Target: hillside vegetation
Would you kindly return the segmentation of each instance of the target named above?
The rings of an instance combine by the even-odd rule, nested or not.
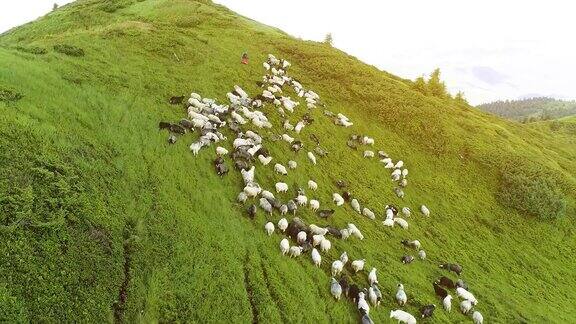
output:
[[[545,97],[532,98],[519,100],[513,100],[497,101],[476,106],[481,110],[506,118],[524,122],[531,122],[561,118],[568,116],[576,115],[576,100],[568,101]]]
[[[438,268],[439,262],[458,262],[464,266],[462,277],[479,300],[477,308],[488,322],[571,323],[576,295],[573,254],[576,247],[576,148],[573,120],[522,125],[488,115],[454,99],[423,95],[411,82],[379,70],[325,44],[302,41],[205,1],[180,0],[108,1],[79,0],[40,19],[0,35],[0,251],[0,322],[263,322],[358,322],[357,308],[348,301],[335,302],[329,291],[329,265],[345,249],[352,259],[367,259],[366,268],[377,267],[384,301],[369,313],[376,323],[388,323],[398,282],[404,283],[409,299],[406,310],[416,315],[421,305],[441,302],[435,298],[432,282],[441,275],[454,277]],[[282,257],[277,246],[282,234],[265,235],[263,228],[267,218],[277,222],[281,215],[266,216],[260,209],[254,221],[247,217],[244,206],[234,202],[243,180],[235,170],[220,179],[213,169],[214,146],[193,156],[188,147],[199,135],[185,134],[173,145],[167,144],[167,133],[158,131],[159,120],[176,121],[186,115],[182,107],[168,104],[168,97],[196,92],[226,103],[225,95],[236,83],[253,95],[261,91],[256,84],[264,73],[261,64],[270,52],[293,63],[290,74],[320,95],[329,110],[343,113],[355,123],[351,128],[336,127],[319,109],[310,112],[317,121],[300,136],[306,145],[312,145],[309,135],[314,132],[330,153],[315,166],[308,164],[304,153],[296,154],[280,144],[269,147],[277,161],[297,160],[299,168],[283,179],[293,188],[305,186],[310,177],[320,184],[316,195],[324,206],[330,206],[336,179],[348,180],[351,192],[378,214],[376,223],[355,213],[348,205],[338,209],[331,220],[323,221],[306,208],[297,214],[309,223],[328,223],[342,229],[351,220],[364,232],[365,240],[335,240],[320,269],[314,267],[308,255],[293,259]],[[410,182],[404,200],[395,197],[388,173],[376,160],[368,160],[345,145],[351,133],[367,134],[376,139],[375,150],[381,149],[408,165]],[[432,210],[429,219],[414,212],[408,230],[381,226],[384,206],[391,203],[416,209],[423,203]],[[429,259],[403,266],[401,239],[420,239]],[[457,311],[456,298],[450,314],[438,308],[430,322],[471,322]],[[257,167],[256,180],[268,188],[280,179],[270,168]],[[276,127],[263,136],[280,133],[281,119],[272,108],[267,112]],[[366,273],[349,277],[366,287]],[[244,51],[250,54],[250,65],[238,64]],[[293,123],[306,112],[301,107],[292,119]]]

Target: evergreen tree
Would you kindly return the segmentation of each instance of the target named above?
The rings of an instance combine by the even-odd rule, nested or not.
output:
[[[454,99],[459,103],[468,105],[467,99],[466,101],[463,91],[460,91],[455,95]]]
[[[419,76],[421,77],[416,78],[413,84],[413,88],[421,93],[425,95],[428,95],[428,90],[426,82],[422,76]]]
[[[445,83],[440,80],[440,69],[436,68],[432,73],[428,82],[428,87],[427,87],[430,94],[437,97],[445,97],[447,96],[447,92],[446,88]]]
[[[332,46],[333,46],[333,38],[331,33],[327,33],[329,34],[326,34],[324,41],[324,43],[329,45]]]

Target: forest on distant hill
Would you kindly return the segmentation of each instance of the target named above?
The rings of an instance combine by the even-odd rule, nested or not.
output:
[[[530,122],[560,118],[572,115],[576,115],[576,100],[568,101],[545,97],[532,98],[519,100],[502,100],[476,106],[481,110],[506,118],[516,120],[523,122]]]

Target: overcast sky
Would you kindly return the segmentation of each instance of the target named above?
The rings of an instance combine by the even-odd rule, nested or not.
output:
[[[413,79],[439,66],[451,92],[463,91],[470,102],[474,104],[501,99],[511,99],[539,95],[576,99],[576,44],[574,40],[576,4],[571,1],[550,0],[542,1],[506,1],[496,0],[466,1],[459,0],[417,1],[380,1],[358,0],[354,1],[306,0],[215,0],[245,16],[279,28],[294,36],[312,40],[322,40],[327,32],[332,32],[335,46],[379,68],[406,78]],[[51,10],[53,3],[65,4],[71,0],[0,0],[0,32],[32,20]]]

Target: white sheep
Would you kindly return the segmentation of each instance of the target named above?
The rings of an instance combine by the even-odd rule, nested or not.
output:
[[[460,304],[460,309],[463,314],[468,314],[468,313],[472,308],[472,303],[468,300],[463,300]]]
[[[216,154],[220,156],[228,154],[228,150],[222,147],[218,146],[216,149]]]
[[[398,284],[398,289],[396,295],[396,299],[398,303],[400,306],[404,306],[406,304],[407,300],[407,296],[405,292],[403,284]]]
[[[370,301],[373,306],[377,306],[378,304],[378,297],[375,291],[373,286],[370,286],[368,289],[368,297]]]
[[[362,212],[362,214],[372,220],[376,219],[375,218],[375,216],[374,212],[373,212],[369,209],[368,208],[364,208]]]
[[[285,238],[281,240],[280,245],[280,249],[282,253],[282,255],[286,255],[288,252],[290,248],[288,239]]]
[[[443,299],[443,306],[446,312],[451,312],[451,301],[453,297],[449,294]]]
[[[407,217],[409,217],[411,215],[411,211],[409,207],[403,207],[401,211],[402,211],[403,214]]]
[[[342,272],[344,264],[343,263],[341,260],[335,260],[332,264],[331,268],[331,272],[332,276],[337,276]]]
[[[303,248],[299,246],[291,246],[289,252],[291,257],[296,257],[300,256],[303,250]]]
[[[275,199],[274,195],[270,192],[266,190],[264,190],[259,194],[263,197],[269,200],[271,200]]]
[[[374,143],[374,139],[366,136],[365,135],[362,139],[362,144],[367,145],[373,145]]]
[[[318,187],[317,183],[315,181],[311,180],[308,181],[308,186],[310,190],[316,191]]]
[[[349,259],[347,253],[347,252],[343,252],[340,257],[340,260],[344,266],[348,261]]]
[[[245,184],[248,184],[254,182],[255,168],[253,165],[248,171],[243,169],[241,171],[242,176]]]
[[[474,311],[472,315],[472,318],[474,322],[474,324],[483,324],[483,318],[482,314],[478,311]]]
[[[425,205],[421,205],[420,210],[423,215],[428,217],[429,215],[430,217],[430,211]]]
[[[351,205],[354,210],[358,213],[360,214],[362,213],[360,205],[357,199],[356,200],[355,198],[351,200]]]
[[[190,150],[192,151],[193,155],[197,155],[199,151],[202,147],[202,144],[198,142],[197,142],[190,144]]]
[[[312,244],[313,246],[317,246],[325,239],[324,235],[322,235],[316,234],[318,235],[313,235],[312,240]]]
[[[401,173],[400,169],[396,169],[391,173],[391,177],[392,181],[396,181],[400,180]]]
[[[360,259],[362,260],[356,260],[352,261],[351,265],[354,272],[358,272],[363,270],[365,263],[365,259]]]
[[[297,162],[291,160],[289,161],[288,162],[288,167],[291,169],[296,169],[297,167]]]
[[[340,232],[343,240],[345,240],[349,238],[350,234],[349,230],[347,228],[345,229],[341,229]]]
[[[471,293],[462,287],[457,287],[456,290],[457,295],[463,299],[470,301],[472,304],[473,305],[477,305],[477,300],[472,293]]]
[[[271,204],[266,198],[262,197],[261,199],[260,197],[260,206],[267,212],[271,214],[272,214],[273,208]]]
[[[297,204],[301,206],[305,206],[307,204],[308,200],[309,199],[305,196],[300,194],[296,197]]]
[[[384,226],[391,227],[395,226],[394,225],[394,220],[392,219],[388,219],[388,218],[386,219],[382,222]]]
[[[330,250],[331,248],[331,242],[327,239],[326,238],[320,242],[320,248],[322,252],[326,252]]]
[[[249,139],[237,138],[233,141],[233,145],[234,149],[235,149],[241,146],[251,146],[255,144],[252,139]]]
[[[339,300],[341,296],[342,292],[342,288],[341,286],[335,278],[331,278],[331,293],[337,301],[338,300]]]
[[[283,218],[279,220],[277,226],[278,224],[278,228],[284,233],[288,226],[288,222],[286,218]]]
[[[390,313],[390,318],[395,318],[398,322],[402,322],[408,324],[416,324],[417,322],[415,317],[409,313],[406,312],[402,310],[398,309],[399,310],[392,310]]]
[[[369,285],[371,285],[375,283],[378,284],[377,276],[376,272],[376,268],[373,267],[369,273],[368,275],[368,279]]]
[[[237,201],[243,203],[247,200],[248,197],[246,193],[242,191],[238,194]]]
[[[313,211],[317,211],[319,209],[320,205],[319,201],[314,199],[312,199],[309,204],[311,208]]]
[[[349,223],[348,226],[348,230],[350,233],[350,235],[352,235],[358,238],[358,239],[363,240],[364,236],[363,235],[357,227],[353,224]]]
[[[298,134],[300,133],[303,128],[304,128],[305,124],[303,121],[299,121],[296,125],[294,129],[294,131]]]
[[[321,264],[321,256],[317,249],[315,248],[314,247],[311,253],[312,260],[315,266],[319,267]]]
[[[374,152],[372,151],[366,150],[365,152],[364,150],[363,157],[366,158],[373,158],[374,156]]]
[[[199,94],[193,92],[193,93],[190,94],[190,97],[195,99],[199,101],[203,99],[202,98]]]
[[[312,152],[308,152],[307,154],[308,158],[313,165],[316,165],[316,159],[313,153]]]
[[[264,155],[260,154],[259,156],[258,154],[258,159],[261,163],[263,165],[267,165],[271,162],[272,158],[271,156],[265,157]]]
[[[291,144],[294,140],[294,138],[289,136],[288,134],[283,134],[282,137],[283,140]]]
[[[274,231],[274,224],[271,222],[267,222],[265,225],[265,230],[268,236],[272,235],[272,234]]]
[[[397,162],[394,166],[395,169],[398,169],[403,167],[404,163],[401,159],[400,161]]]
[[[283,125],[284,129],[291,131],[294,129],[294,126],[290,124],[289,120],[287,119],[285,120]]]
[[[408,169],[403,169],[402,172],[402,176],[405,178],[408,174]]]
[[[280,173],[278,174],[286,175],[288,174],[285,166],[284,166],[280,164],[276,163],[274,167],[275,172]]]
[[[328,232],[329,231],[325,228],[320,227],[314,224],[310,224],[309,227],[311,233],[313,234],[322,235],[326,235]]]
[[[306,232],[302,231],[300,231],[297,235],[297,240],[298,244],[302,244],[306,241],[307,237],[307,236]]]
[[[394,217],[394,222],[399,225],[404,229],[408,229],[408,223],[405,219],[397,217],[395,219]]]
[[[259,151],[262,146],[263,145],[257,144],[259,145],[256,145],[248,149],[247,151],[251,156],[255,156],[253,155],[258,151]]]
[[[419,258],[422,260],[425,260],[426,258],[426,252],[423,250],[419,250],[421,251],[418,251]]]
[[[284,193],[288,191],[288,186],[287,184],[282,182],[279,182],[275,184],[275,188],[278,194],[279,193]]]
[[[341,195],[337,193],[333,193],[333,202],[338,206],[342,206],[344,204],[344,200],[342,196]]]
[[[369,314],[370,308],[368,304],[365,299],[365,295],[364,292],[360,292],[358,295],[358,301],[357,306],[360,313]]]
[[[283,215],[287,214],[288,210],[288,208],[286,204],[282,204],[280,207],[280,214]]]
[[[247,185],[246,185],[243,190],[247,195],[249,197],[256,197],[262,190],[257,184],[251,183]]]

